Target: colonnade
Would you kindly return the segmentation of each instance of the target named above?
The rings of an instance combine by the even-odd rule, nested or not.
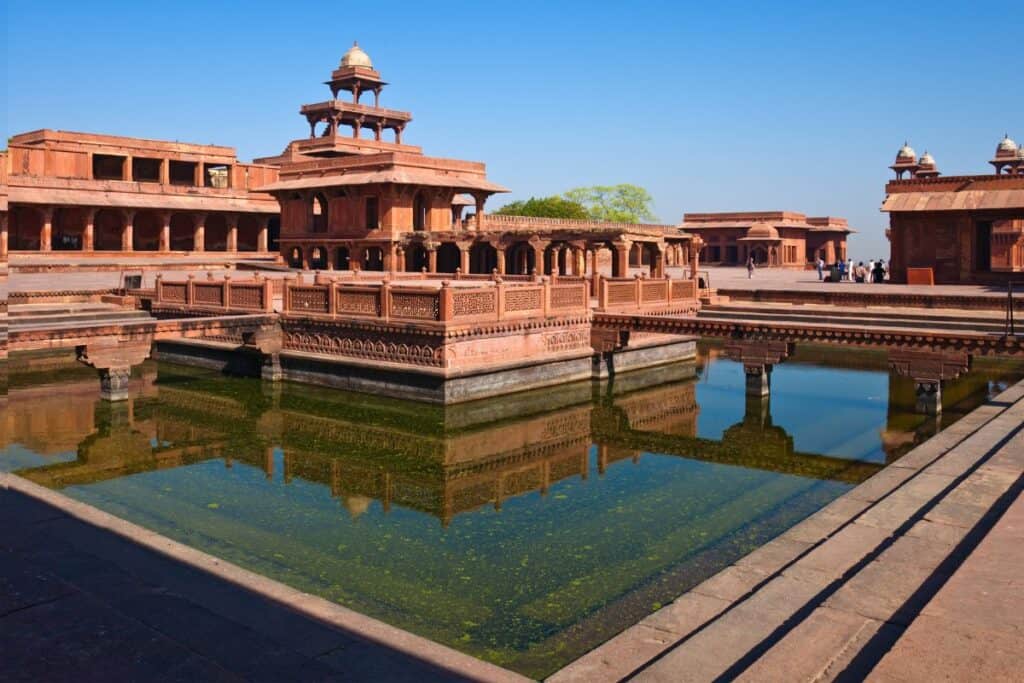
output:
[[[210,251],[267,253],[269,249],[269,223],[272,216],[264,214],[180,211],[125,208],[38,206],[11,206],[9,213],[3,215],[1,246],[5,255],[8,247],[14,251],[78,251],[157,252],[186,251],[199,252]],[[208,239],[211,233],[216,239]]]

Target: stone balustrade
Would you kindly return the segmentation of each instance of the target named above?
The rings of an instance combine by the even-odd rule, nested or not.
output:
[[[602,311],[611,311],[634,310],[640,312],[660,309],[673,310],[677,308],[695,305],[697,300],[697,283],[690,279],[648,278],[637,277],[633,278],[601,278],[598,299],[598,309]]]
[[[584,281],[567,283],[550,281],[545,278],[538,282],[520,283],[506,283],[501,280],[461,286],[446,280],[437,284],[407,284],[390,282],[358,284],[335,280],[310,284],[286,282],[282,306],[283,314],[336,318],[362,318],[390,321],[476,324],[555,316],[579,316],[589,314],[588,284]]]
[[[196,311],[221,312],[231,311],[248,312],[273,312],[274,292],[274,282],[265,278],[237,281],[228,276],[220,280],[200,280],[190,275],[187,281],[167,281],[159,274],[156,279],[153,303],[155,307],[161,308],[170,307]]]

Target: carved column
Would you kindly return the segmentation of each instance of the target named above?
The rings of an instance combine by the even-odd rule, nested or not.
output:
[[[133,235],[134,219],[136,212],[131,210],[126,210],[123,215],[124,222],[122,227],[121,246],[123,252],[133,252]]]
[[[628,277],[629,271],[629,255],[632,243],[627,241],[613,243],[614,254],[613,255],[615,266],[615,277]]]
[[[52,251],[52,222],[54,210],[53,207],[45,207],[41,209],[42,220],[39,239],[40,247],[40,251],[47,252]]]
[[[84,215],[83,245],[82,247],[83,251],[94,251],[94,229],[96,209],[86,209]]]
[[[434,245],[426,247],[428,260],[428,273],[437,273],[437,249]]]
[[[483,220],[486,195],[482,194],[474,194],[476,213],[475,230],[480,233],[483,229]]]
[[[471,245],[466,243],[462,249],[460,245],[460,264],[462,275],[469,274],[470,270],[470,263]]]
[[[500,247],[496,247],[497,267],[497,271],[499,275],[504,275],[506,272],[506,250],[504,246]]]
[[[171,212],[164,212],[160,214],[161,225],[159,241],[159,252],[170,252],[170,225],[172,216]]]
[[[269,229],[268,225],[269,221],[269,217],[265,216],[261,216],[259,219],[259,227],[257,243],[257,251],[261,253],[266,253],[269,249]]]
[[[754,398],[770,396],[770,378],[773,366],[783,361],[791,354],[792,344],[784,341],[776,341],[755,339],[731,340],[725,347],[725,355],[730,359],[743,364],[744,368],[746,388],[746,396]]]
[[[971,357],[963,352],[954,352],[906,349],[895,349],[889,352],[889,367],[896,374],[912,378],[915,384],[916,402],[915,408],[918,413],[929,415],[939,415],[942,411],[942,382],[955,378],[970,369]]]
[[[205,252],[205,226],[206,214],[202,213],[198,213],[193,216],[194,225],[193,252]]]
[[[227,214],[225,217],[228,229],[227,240],[227,251],[231,253],[237,253],[238,249],[238,214]]]
[[[691,241],[689,245],[689,259],[691,271],[691,279],[696,282],[699,278],[699,258],[700,250],[704,244],[700,237],[695,236]]]
[[[112,368],[99,369],[100,379],[100,395],[102,399],[109,401],[121,401],[129,399],[129,384],[131,372],[131,367],[116,367]]]

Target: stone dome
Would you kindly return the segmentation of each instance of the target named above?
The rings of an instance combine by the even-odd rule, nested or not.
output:
[[[1018,151],[1018,144],[1007,135],[1004,135],[1003,140],[997,145],[997,154],[1002,153],[1014,153]]]
[[[915,151],[905,142],[903,146],[899,150],[896,157],[898,161],[913,161],[916,157]]]
[[[340,67],[360,67],[373,68],[370,57],[359,47],[357,41],[353,45],[343,56],[340,63]]]
[[[779,234],[777,228],[767,223],[759,222],[751,225],[746,234],[747,239],[757,239],[764,240],[779,239]]]
[[[934,159],[930,153],[926,151],[919,159],[919,165],[923,167],[925,166],[930,167],[935,167],[936,163]]]

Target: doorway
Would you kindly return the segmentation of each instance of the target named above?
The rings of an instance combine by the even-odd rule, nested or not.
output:
[[[978,222],[975,228],[975,270],[979,272],[989,272],[991,269],[991,246],[992,222]]]

